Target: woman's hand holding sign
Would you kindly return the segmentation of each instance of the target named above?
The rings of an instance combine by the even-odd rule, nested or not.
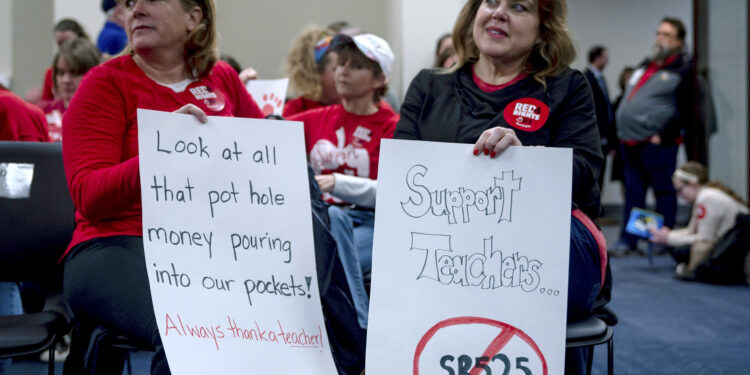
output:
[[[493,128],[488,129],[483,132],[475,144],[473,152],[477,156],[482,150],[485,155],[489,155],[491,159],[506,149],[510,146],[522,146],[521,142],[512,129],[511,129],[498,126]]]

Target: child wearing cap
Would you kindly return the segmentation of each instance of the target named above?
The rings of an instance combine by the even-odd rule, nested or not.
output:
[[[399,116],[388,106],[382,104],[381,98],[386,92],[393,62],[393,54],[387,42],[371,33],[351,37],[339,33],[331,43],[331,49],[338,54],[338,62],[334,74],[336,88],[341,98],[341,103],[308,111],[289,117],[289,120],[303,122],[308,156],[325,199],[332,204],[330,209],[332,228],[342,258],[358,258],[362,273],[346,270],[360,319],[360,326],[366,327],[367,297],[363,290],[362,277],[369,282],[372,260],[372,238],[373,232],[376,183],[381,139],[392,138]],[[336,235],[345,236],[351,232],[351,241]]]

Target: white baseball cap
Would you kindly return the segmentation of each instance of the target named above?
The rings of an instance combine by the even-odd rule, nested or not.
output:
[[[387,81],[389,82],[394,59],[394,55],[388,43],[383,39],[373,34],[362,34],[351,37],[346,36],[342,34],[338,34],[334,39],[338,39],[332,44],[346,44],[346,39],[349,38],[366,57],[378,63]]]

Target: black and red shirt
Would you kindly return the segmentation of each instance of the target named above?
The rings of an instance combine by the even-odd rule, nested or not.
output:
[[[499,90],[485,92],[474,82],[473,65],[469,64],[448,75],[432,70],[422,70],[411,83],[401,108],[401,117],[393,138],[444,142],[475,143],[483,131],[498,126],[512,128],[523,145],[535,145],[572,148],[574,157],[573,184],[573,200],[590,218],[598,215],[600,195],[597,180],[603,159],[591,92],[584,75],[579,71],[568,69],[557,76],[547,78],[546,87],[529,75]]]

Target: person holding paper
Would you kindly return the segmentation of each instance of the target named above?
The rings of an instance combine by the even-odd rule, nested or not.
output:
[[[152,362],[151,374],[170,374],[153,311],[143,249],[136,109],[140,108],[191,114],[204,123],[207,115],[262,118],[262,113],[230,66],[218,60],[215,4],[213,0],[125,0],[126,26],[129,42],[126,53],[92,69],[83,80],[64,116],[63,158],[70,192],[76,209],[76,226],[72,240],[64,256],[64,294],[77,320],[105,326],[129,337],[139,343],[152,345],[156,352]]]
[[[567,320],[575,320],[589,315],[596,299],[605,283],[606,265],[606,244],[602,235],[591,219],[599,213],[599,191],[597,180],[603,161],[591,90],[583,74],[569,67],[575,56],[575,50],[566,22],[566,2],[562,0],[468,0],[457,17],[453,32],[453,40],[459,61],[447,73],[431,70],[422,70],[411,83],[401,108],[401,116],[394,137],[404,139],[467,143],[474,144],[473,153],[479,157],[494,158],[510,146],[538,146],[573,148],[573,205],[581,210],[574,210],[571,226],[568,305]],[[568,351],[566,373],[577,373],[583,369],[583,353]]]
[[[679,196],[693,205],[691,218],[687,227],[675,230],[665,227],[658,229],[648,229],[652,234],[650,241],[672,247],[670,251],[677,262],[676,275],[680,277],[691,277],[696,268],[709,257],[716,241],[724,234],[735,226],[735,221],[738,214],[746,214],[750,212],[745,201],[736,193],[719,181],[709,180],[708,171],[701,163],[689,161],[676,170],[672,177],[673,185]]]
[[[316,179],[327,201],[332,204],[329,213],[332,219],[332,231],[336,236],[343,264],[351,264],[352,259],[359,258],[361,273],[351,269],[347,270],[350,287],[353,291],[361,326],[366,328],[367,314],[367,296],[364,292],[365,283],[369,282],[372,263],[372,249],[376,182],[381,139],[392,137],[399,116],[380,100],[386,91],[394,56],[388,43],[380,37],[370,34],[363,34],[352,37],[339,33],[331,42],[331,48],[339,56],[334,76],[337,90],[341,96],[342,103],[308,111],[288,118],[293,121],[302,121],[305,125],[306,147],[310,162],[316,174]],[[342,232],[350,233],[348,241]]]

